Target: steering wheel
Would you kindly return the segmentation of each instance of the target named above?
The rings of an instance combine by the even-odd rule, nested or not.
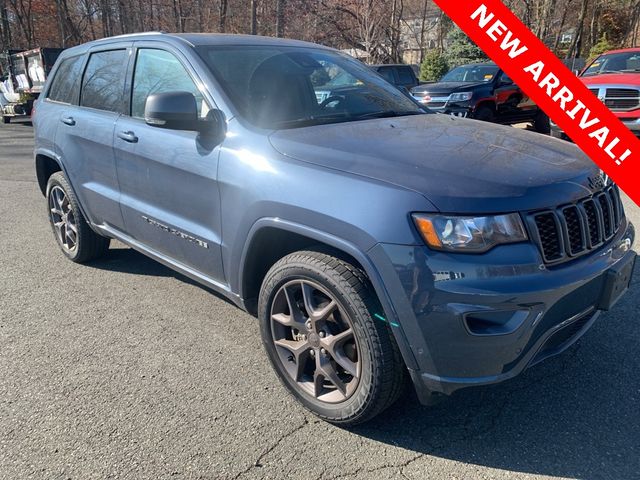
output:
[[[328,105],[334,102],[341,102],[345,100],[346,99],[342,96],[334,95],[328,97],[320,103],[319,107],[322,109],[326,108]]]

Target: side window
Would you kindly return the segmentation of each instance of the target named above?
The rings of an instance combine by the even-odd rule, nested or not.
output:
[[[48,93],[47,98],[53,101],[69,104],[74,103],[76,99],[77,89],[80,79],[84,56],[77,56],[63,60],[58,68]]]
[[[125,49],[93,53],[90,57],[83,78],[80,105],[92,108],[114,112],[121,112],[123,108],[125,74],[128,58]]]
[[[198,115],[204,118],[210,109],[193,80],[185,68],[175,56],[167,51],[155,49],[139,49],[137,56],[133,84],[131,108],[131,116],[137,118],[143,118],[146,100],[149,95],[160,93],[183,91],[191,93],[195,96],[198,107]]]
[[[378,69],[378,73],[386,80],[390,83],[395,84],[396,82],[393,73],[393,69],[390,67],[382,67]]]
[[[513,82],[511,78],[505,73],[503,72],[500,80],[502,84],[508,85],[513,84]]]
[[[401,67],[397,69],[397,71],[399,79],[399,83],[402,85],[408,85],[414,83],[414,78],[413,73],[411,69],[411,67]]]

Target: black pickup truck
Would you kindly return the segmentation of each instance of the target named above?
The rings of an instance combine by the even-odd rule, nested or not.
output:
[[[546,134],[550,134],[550,122],[547,116],[497,65],[490,63],[480,63],[456,67],[446,74],[439,82],[419,85],[411,89],[412,96],[419,102],[436,112],[504,124],[512,124],[530,122],[536,131]]]

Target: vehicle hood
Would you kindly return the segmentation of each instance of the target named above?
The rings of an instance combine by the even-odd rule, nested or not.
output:
[[[640,87],[640,73],[619,73],[615,74],[605,74],[579,77],[587,85],[605,85],[609,84],[618,85],[626,85]]]
[[[486,83],[480,82],[475,83],[465,82],[443,82],[439,83],[433,83],[420,85],[412,89],[412,93],[428,93],[432,95],[434,94],[443,95],[461,91],[469,91],[487,84]]]
[[[427,114],[423,115],[351,122],[275,131],[270,136],[271,145],[283,155],[302,161],[396,185],[420,193],[443,213],[494,213],[533,210],[560,205],[591,195],[588,178],[599,174],[599,169],[573,144],[519,129],[443,115]]]

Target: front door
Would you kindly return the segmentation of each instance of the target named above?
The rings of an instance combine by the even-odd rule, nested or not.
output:
[[[182,91],[191,92],[196,98],[202,119],[212,107],[196,85],[196,77],[177,53],[157,48],[137,48],[131,87],[131,102],[129,114],[120,117],[115,126],[114,148],[121,195],[121,207],[127,234],[154,251],[219,282],[224,282],[220,249],[221,228],[217,172],[219,149],[200,141],[199,132],[171,130],[148,125],[144,122],[144,110],[147,96],[157,93]]]

